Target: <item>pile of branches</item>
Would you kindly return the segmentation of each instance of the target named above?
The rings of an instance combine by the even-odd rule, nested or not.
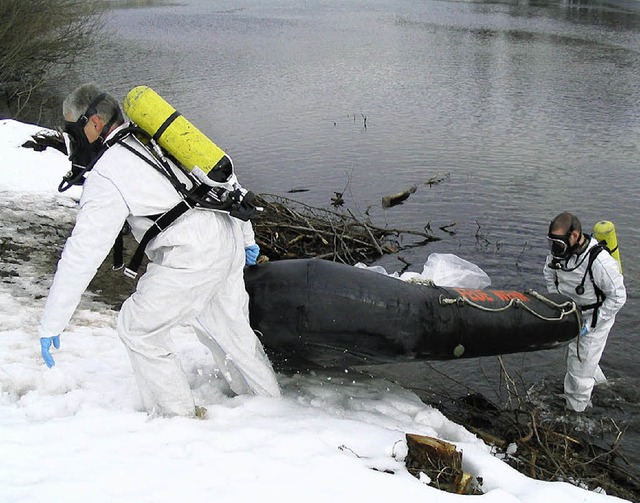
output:
[[[281,196],[262,194],[258,197],[259,205],[265,209],[252,219],[257,239],[262,254],[267,256],[269,260],[276,260],[296,258],[321,258],[351,265],[360,262],[370,262],[386,254],[392,254],[408,248],[424,245],[439,238],[433,236],[425,226],[424,232],[377,227],[367,220],[359,219],[349,210],[339,212],[310,206]]]
[[[480,394],[472,393],[447,403],[443,402],[433,405],[477,435],[492,447],[494,454],[512,467],[534,479],[546,481],[562,481],[591,490],[599,490],[611,495],[632,501],[640,501],[640,477],[622,452],[621,445],[625,430],[613,417],[602,417],[598,419],[562,409],[562,404],[552,407],[539,400],[536,389],[532,388],[525,392],[520,390],[505,368],[501,361],[501,371],[508,398],[504,405],[498,405]]]

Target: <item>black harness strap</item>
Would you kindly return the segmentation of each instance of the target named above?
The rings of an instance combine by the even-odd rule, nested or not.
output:
[[[598,254],[606,248],[600,243],[593,247],[589,252],[589,256],[587,268],[580,284],[583,288],[587,274],[589,274],[596,296],[597,302],[590,304],[581,306],[581,311],[586,311],[593,309],[591,328],[595,328],[597,321],[597,317],[599,308],[603,303],[606,298],[606,296],[602,290],[595,283],[592,270],[592,266]]]
[[[113,264],[112,269],[115,271],[121,270],[124,265],[124,242],[125,226],[119,233],[114,243],[113,248]]]
[[[137,276],[137,272],[141,265],[146,247],[149,242],[174,222],[179,217],[193,207],[183,200],[175,206],[163,214],[153,222],[152,226],[145,233],[131,259],[128,266],[124,270],[124,274],[129,277],[135,279]]]
[[[176,221],[179,217],[194,207],[187,200],[183,200],[166,212],[155,219],[153,223],[145,233],[139,243],[137,248],[124,272],[125,275],[135,279],[137,276],[137,272],[141,265],[146,247],[150,241]],[[198,187],[194,192],[200,196],[204,195],[210,188],[204,185]]]

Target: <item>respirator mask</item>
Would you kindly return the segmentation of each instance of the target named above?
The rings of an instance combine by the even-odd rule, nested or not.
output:
[[[567,261],[580,247],[580,241],[578,238],[572,246],[569,240],[575,229],[572,224],[565,234],[557,234],[552,232],[551,225],[550,226],[547,238],[552,259],[549,265],[552,269],[572,270],[574,269],[567,269]]]
[[[574,247],[571,246],[569,239],[574,229],[570,229],[566,234],[562,235],[553,234],[550,232],[547,237],[549,248],[553,259],[557,261],[563,260],[567,260],[571,255]]]
[[[95,98],[84,113],[75,121],[64,121],[63,137],[67,148],[68,157],[71,162],[71,169],[64,177],[58,188],[61,193],[74,185],[83,185],[86,172],[91,169],[92,165],[102,148],[106,134],[121,115],[120,113],[115,113],[108,123],[106,123],[99,136],[93,143],[89,142],[84,129],[92,116],[97,114],[97,105],[106,97],[106,93],[102,93]]]

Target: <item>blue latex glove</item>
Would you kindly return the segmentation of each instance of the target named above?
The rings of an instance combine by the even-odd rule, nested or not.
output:
[[[58,335],[53,337],[44,337],[40,338],[41,350],[42,356],[44,361],[46,365],[50,368],[56,364],[53,358],[50,353],[50,348],[52,344],[57,350],[60,346],[60,336]]]
[[[584,324],[582,327],[579,335],[582,336],[586,335],[589,330],[589,328],[588,324]]]
[[[246,258],[245,262],[247,266],[256,265],[256,261],[258,257],[260,252],[260,247],[256,244],[245,247]]]

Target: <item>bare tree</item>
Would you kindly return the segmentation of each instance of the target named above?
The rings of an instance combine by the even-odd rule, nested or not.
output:
[[[103,27],[100,3],[95,0],[0,0],[0,93],[4,94],[7,104],[12,104],[13,115],[17,117],[35,89],[43,84],[52,69],[71,64],[76,58],[90,47],[96,35]]]

